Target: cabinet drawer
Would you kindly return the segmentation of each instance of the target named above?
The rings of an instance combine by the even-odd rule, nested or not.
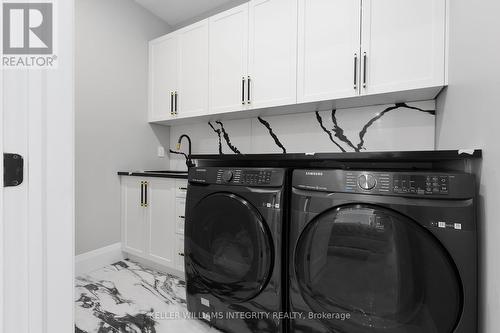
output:
[[[177,235],[176,240],[176,269],[180,271],[184,272],[184,236]]]
[[[175,189],[176,197],[179,198],[184,198],[186,197],[187,189],[187,180],[176,180],[176,185]]]
[[[176,198],[175,201],[175,213],[176,229],[176,233],[183,235],[184,234],[185,214],[185,205],[186,203],[185,198]]]

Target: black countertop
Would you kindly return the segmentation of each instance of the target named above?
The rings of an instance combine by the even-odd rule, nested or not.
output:
[[[282,154],[257,154],[191,155],[192,159],[196,161],[197,166],[203,167],[210,166],[281,167],[294,167],[347,168],[366,167],[395,169],[399,168],[406,169],[438,169],[463,170],[471,173],[470,161],[482,158],[482,150],[437,150],[435,151],[403,151],[330,153],[322,153],[306,154],[302,153]],[[183,179],[189,178],[187,172],[181,171],[164,170],[162,171],[120,171],[117,175],[124,176],[151,177]]]
[[[399,151],[377,152],[362,152],[332,153],[313,153],[309,154],[305,153],[277,154],[238,154],[216,155],[191,155],[191,159],[200,160],[237,161],[288,161],[292,160],[297,161],[327,161],[350,162],[421,162],[448,161],[470,159],[477,159],[482,157],[482,150],[445,150],[437,151]]]
[[[119,171],[118,174],[120,176],[126,176],[145,177],[166,178],[183,179],[187,179],[188,177],[187,171],[134,171],[128,172],[130,171]]]
[[[443,151],[397,151],[375,152],[323,153],[316,153],[306,154],[302,153],[282,154],[249,154],[245,155],[239,154],[217,155],[192,155],[191,157],[199,167],[215,167],[219,166],[230,167],[280,167],[303,168],[335,168],[350,169],[361,168],[384,169],[447,170],[473,172],[472,161],[482,158],[482,150],[445,150]]]

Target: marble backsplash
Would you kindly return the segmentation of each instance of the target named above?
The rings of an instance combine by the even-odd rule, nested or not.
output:
[[[421,102],[405,103],[326,111],[302,113],[287,115],[259,117],[235,120],[203,122],[192,124],[172,126],[170,132],[171,149],[175,149],[175,144],[181,134],[187,134],[192,138],[192,154],[237,154],[270,153],[351,152],[367,151],[432,150],[435,145],[435,100]],[[185,169],[184,158],[170,153],[170,168],[175,169]],[[183,146],[183,150],[187,152],[187,147]]]

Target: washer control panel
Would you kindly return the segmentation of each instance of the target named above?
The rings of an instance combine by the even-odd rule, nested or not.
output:
[[[212,184],[230,185],[249,186],[282,186],[285,178],[285,169],[263,168],[221,168],[212,167],[208,168],[192,168],[189,172],[189,182]]]
[[[272,171],[268,170],[252,169],[219,169],[217,173],[217,184],[223,184],[232,183],[251,186],[260,185],[267,185],[271,184]]]
[[[388,173],[360,172],[356,172],[345,172],[345,190],[348,192],[380,192],[389,193],[392,185],[391,180],[391,175]]]
[[[402,193],[426,195],[436,194],[437,195],[448,195],[450,183],[449,176],[435,174],[433,175],[420,175],[398,174],[393,176],[393,191],[396,193]]]
[[[386,171],[374,170],[370,171],[330,169],[322,170],[306,170],[294,170],[292,183],[293,187],[306,190],[329,192],[350,193],[369,194],[412,197],[426,197],[447,199],[460,198],[470,198],[475,192],[474,178],[471,174],[455,173],[416,171]]]
[[[448,195],[450,183],[449,176],[436,174],[419,174],[391,173],[369,172],[345,172],[345,190],[349,192],[374,192],[404,194],[431,195]]]

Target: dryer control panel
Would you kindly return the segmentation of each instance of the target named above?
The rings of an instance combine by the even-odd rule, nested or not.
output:
[[[196,183],[231,185],[247,186],[252,187],[275,187],[284,185],[285,173],[285,169],[263,168],[225,168],[209,167],[207,168],[192,168],[189,172],[189,181]]]
[[[372,194],[402,196],[454,198],[471,197],[474,192],[474,181],[472,176],[467,174],[453,173],[427,172],[416,172],[408,171],[394,172],[350,170],[294,170],[293,186],[300,189],[335,192]]]

